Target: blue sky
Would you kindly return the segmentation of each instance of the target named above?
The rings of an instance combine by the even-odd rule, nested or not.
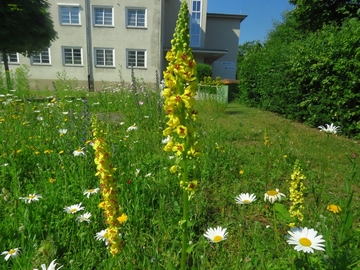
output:
[[[265,41],[268,31],[273,29],[273,21],[281,21],[282,19],[281,14],[285,11],[293,10],[293,6],[289,4],[288,0],[208,0],[208,13],[242,14],[249,16],[241,23],[240,30],[240,39],[239,44],[242,44],[247,41],[260,40],[261,42]]]

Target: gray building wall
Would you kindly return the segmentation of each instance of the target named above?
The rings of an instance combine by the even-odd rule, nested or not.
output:
[[[165,53],[170,47],[179,9],[182,1],[178,0],[125,0],[121,1],[113,0],[61,0],[61,2],[51,1],[50,9],[55,29],[58,33],[58,39],[51,45],[50,50],[51,63],[39,65],[31,63],[30,59],[19,55],[19,64],[10,64],[10,69],[14,70],[21,64],[30,65],[31,80],[39,82],[40,88],[48,87],[52,90],[52,82],[57,79],[57,75],[65,71],[70,79],[76,78],[80,85],[88,86],[88,75],[95,81],[95,88],[101,87],[102,81],[109,82],[118,82],[122,79],[127,82],[131,82],[131,68],[127,67],[126,60],[126,53],[128,49],[141,49],[146,50],[146,68],[134,68],[135,77],[141,79],[148,83],[156,83],[155,75],[157,70],[161,80],[163,70],[166,69],[167,63],[164,57]],[[227,54],[213,63],[214,76],[220,76],[224,78],[235,78],[235,70],[231,70],[231,63],[236,62],[239,37],[240,23],[245,17],[234,16],[230,18],[225,15],[206,14],[207,6],[207,0],[202,0],[201,27],[202,32],[199,49],[213,49],[228,50]],[[141,8],[146,8],[146,28],[126,28],[126,7]],[[78,5],[80,9],[80,25],[60,25],[59,5]],[[113,7],[113,26],[94,26],[93,6]],[[80,47],[82,51],[82,65],[76,66],[70,66],[64,65],[62,47]],[[96,67],[95,62],[95,48],[114,49],[114,67]],[[196,61],[200,63],[204,61],[205,55],[194,53]],[[186,0],[191,11],[191,0]],[[88,6],[91,12],[86,12]]]

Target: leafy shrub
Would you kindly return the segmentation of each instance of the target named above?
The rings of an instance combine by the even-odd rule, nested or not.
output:
[[[247,53],[239,65],[239,101],[247,105],[261,108],[281,114],[289,118],[304,122],[311,126],[316,127],[325,123],[334,123],[341,126],[343,134],[352,137],[360,136],[360,80],[358,75],[360,71],[360,21],[356,19],[349,19],[340,27],[330,25],[326,26],[320,31],[310,34],[305,37],[292,38],[291,42],[288,38],[291,34],[288,27],[281,25],[270,35],[268,40],[263,47],[256,47]]]
[[[204,80],[205,77],[211,77],[212,75],[212,68],[211,66],[207,64],[200,63],[196,65],[197,71],[197,78],[199,82]]]
[[[354,136],[360,133],[360,80],[358,75],[360,74],[360,41],[358,38],[360,35],[360,21],[356,19],[351,19],[344,23],[340,30],[337,26],[327,26],[320,32],[311,35],[305,40],[292,43],[292,55],[290,61],[291,68],[289,73],[290,81],[289,90],[299,92],[302,97],[302,102],[298,104],[298,109],[304,112],[301,120],[306,122],[313,126],[333,122],[340,125],[344,134],[348,136]]]

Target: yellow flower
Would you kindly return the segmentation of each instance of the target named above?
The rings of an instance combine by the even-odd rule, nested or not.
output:
[[[172,165],[174,166],[170,167],[170,171],[171,173],[175,173],[177,170],[177,166],[176,165]]]
[[[64,152],[64,150],[60,150],[58,154],[63,154]]]
[[[128,220],[128,216],[126,214],[122,214],[121,216],[116,219],[120,222],[118,223],[122,224],[124,223]]]
[[[240,175],[244,174],[244,172],[245,171],[241,170],[239,172]]]
[[[186,137],[188,132],[186,127],[182,125],[179,125],[176,130],[177,130],[177,132],[180,138],[184,138]]]
[[[54,183],[56,180],[57,179],[51,178],[49,180],[50,183]]]
[[[98,207],[100,208],[104,208],[105,206],[105,202],[104,201],[100,203],[99,203]]]
[[[334,204],[331,204],[326,207],[327,210],[336,214],[342,211],[340,207],[339,206]]]
[[[289,156],[286,155],[284,155],[283,158],[285,159]]]

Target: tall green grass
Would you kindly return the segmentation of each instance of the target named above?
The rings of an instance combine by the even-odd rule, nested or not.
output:
[[[34,269],[55,259],[66,269],[171,269],[172,265],[178,268],[181,248],[181,192],[176,175],[170,174],[169,168],[174,163],[163,149],[162,132],[166,122],[159,93],[149,88],[135,92],[126,84],[110,85],[98,92],[73,91],[60,87],[67,84],[64,78],[55,92],[33,92],[26,98],[16,92],[2,92],[0,107],[0,186],[1,190],[0,227],[0,252],[20,247],[20,255],[7,261],[1,257],[0,269]],[[274,114],[236,104],[229,104],[226,108],[216,101],[196,101],[199,112],[198,130],[201,134],[202,156],[199,171],[199,189],[190,205],[190,242],[188,269],[348,269],[360,268],[359,233],[359,176],[356,172],[360,147],[358,142],[335,135],[328,136],[316,130],[282,118]],[[121,229],[122,250],[119,256],[111,257],[104,242],[95,240],[96,233],[106,228],[101,210],[99,193],[86,197],[83,191],[99,187],[91,141],[90,116],[97,113],[106,132],[106,139],[111,147],[119,192],[118,197],[120,205],[129,218]],[[264,200],[264,192],[277,188],[289,198],[289,182],[296,159],[300,162],[305,177],[304,220],[295,225],[315,229],[326,238],[326,250],[303,256],[285,242],[290,221],[283,211],[273,212],[272,205]],[[203,235],[208,228],[219,226],[228,229],[228,239],[219,243],[210,243]],[[235,196],[247,192],[256,194],[258,200],[248,205],[235,204]],[[64,213],[64,207],[82,202],[86,210],[73,214]],[[42,195],[38,201],[27,204],[19,198],[35,193]],[[76,222],[77,215],[91,212],[90,224]],[[339,205],[343,211],[337,214],[325,210],[329,204]],[[285,209],[289,209],[290,201],[285,198],[281,203]],[[80,148],[86,155],[74,156],[73,152]],[[264,145],[265,129],[270,142],[269,146]],[[133,124],[138,129],[126,131]],[[60,134],[59,129],[67,129],[66,134]]]

